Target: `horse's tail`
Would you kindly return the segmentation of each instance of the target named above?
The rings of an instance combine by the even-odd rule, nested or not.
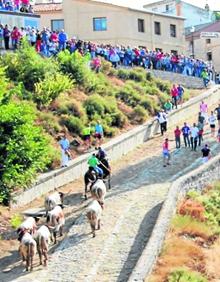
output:
[[[96,190],[96,192],[98,199],[100,199],[101,200],[103,196],[103,190],[102,189],[98,187]]]

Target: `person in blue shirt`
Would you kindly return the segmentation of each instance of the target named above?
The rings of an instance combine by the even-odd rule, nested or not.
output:
[[[184,122],[184,126],[182,127],[182,131],[184,142],[186,148],[188,144],[188,147],[190,147],[190,138],[189,140],[190,127],[186,124],[188,123]]]
[[[61,148],[61,167],[67,167],[68,165],[68,163],[70,155],[69,151],[70,145],[69,141],[66,136],[66,134],[65,134],[61,137],[61,141],[60,139],[59,144]]]
[[[95,124],[95,134],[96,142],[98,145],[99,146],[101,145],[103,138],[104,133],[103,131],[103,127],[98,119],[96,126]]]
[[[65,33],[63,29],[62,29],[58,36],[59,47],[59,51],[65,50],[66,48],[66,43],[68,40],[67,34]]]

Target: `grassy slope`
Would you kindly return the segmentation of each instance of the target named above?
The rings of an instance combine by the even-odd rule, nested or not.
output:
[[[192,192],[179,205],[177,214],[173,219],[171,227],[166,239],[161,253],[154,271],[150,279],[151,282],[173,282],[178,281],[183,282],[190,281],[194,282],[207,281],[212,282],[219,281],[220,277],[219,265],[220,261],[220,240],[219,235],[220,231],[219,226],[219,211],[218,209],[220,201],[220,183],[216,183],[212,186],[208,187],[204,194],[202,195]],[[196,278],[186,278],[186,276],[194,275],[195,274]],[[180,280],[176,279],[178,274],[181,278]],[[201,214],[197,212],[201,210]]]

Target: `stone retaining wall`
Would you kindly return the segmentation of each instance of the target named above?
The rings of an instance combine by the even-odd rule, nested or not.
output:
[[[68,168],[58,169],[41,175],[33,186],[18,195],[14,194],[12,197],[11,205],[12,207],[24,205],[34,200],[34,199],[55,189],[71,182],[81,177],[87,171],[87,160],[91,153],[87,153],[71,161]],[[158,131],[159,127],[157,122],[153,120],[145,124],[137,127],[132,130],[113,139],[102,147],[106,150],[111,161],[119,160],[124,155],[154,136]],[[168,126],[171,126],[184,121],[184,116],[190,117],[194,115],[198,112],[200,100],[205,100],[210,106],[218,103],[220,98],[219,94],[220,88],[219,86],[215,86],[199,96],[196,97],[185,103],[182,108],[174,111],[169,115]]]
[[[159,78],[163,80],[171,81],[176,84],[180,84],[187,88],[192,89],[200,89],[204,88],[203,80],[200,78],[195,77],[191,76],[182,75],[182,74],[165,71],[155,70],[148,70],[146,71],[152,73],[153,76]]]
[[[203,165],[199,168],[191,172],[175,181],[172,185],[169,191],[166,199],[161,210],[153,231],[147,245],[144,250],[133,271],[129,279],[129,282],[139,281],[147,281],[147,277],[150,275],[155,264],[164,242],[165,237],[170,225],[173,216],[176,210],[177,201],[185,195],[189,190],[194,189],[201,191],[206,185],[215,180],[220,180],[220,156],[218,155],[207,163]]]

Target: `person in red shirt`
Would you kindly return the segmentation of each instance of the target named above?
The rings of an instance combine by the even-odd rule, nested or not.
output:
[[[172,100],[173,103],[177,110],[177,102],[178,94],[178,90],[175,84],[173,84],[173,86],[170,92],[171,92]]]
[[[163,151],[163,166],[166,167],[168,165],[170,165],[170,156],[169,145],[169,141],[167,137],[164,142],[162,147]]]
[[[176,129],[174,131],[176,146],[176,148],[179,149],[181,145],[181,138],[180,140],[181,133],[181,129],[180,131],[179,126],[176,126]]]
[[[17,49],[19,41],[21,37],[21,33],[17,27],[16,26],[12,29],[14,30],[11,32],[12,45],[14,50]]]

